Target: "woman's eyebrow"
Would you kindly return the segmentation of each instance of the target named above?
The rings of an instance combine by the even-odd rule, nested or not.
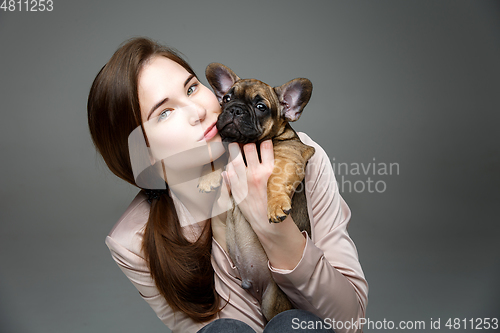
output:
[[[151,109],[148,115],[147,119],[148,121],[152,114],[152,113],[163,104],[168,101],[168,97],[167,97],[155,104]],[[191,74],[186,80],[184,83],[184,87],[188,86],[187,85],[195,75],[193,74]]]
[[[193,74],[191,74],[184,83],[184,87],[186,87],[186,86],[195,75]]]
[[[151,109],[151,110],[148,115],[147,119],[148,121],[154,111],[166,102],[168,101],[168,97],[165,98],[154,105]]]

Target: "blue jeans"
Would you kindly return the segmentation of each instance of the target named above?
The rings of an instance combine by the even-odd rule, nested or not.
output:
[[[314,333],[334,333],[334,331],[330,329],[321,328],[321,324],[317,324],[315,329],[307,329],[307,323],[312,322],[316,323],[322,321],[319,317],[307,311],[295,309],[293,309],[281,313],[277,315],[265,326],[264,333],[297,333],[301,332]],[[223,319],[218,319],[208,324],[196,333],[256,333],[250,326],[243,322],[235,319],[221,318]]]

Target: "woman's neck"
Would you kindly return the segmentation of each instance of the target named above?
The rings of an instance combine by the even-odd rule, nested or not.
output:
[[[211,192],[201,192],[198,187],[198,184],[201,176],[214,172],[220,173],[225,164],[226,160],[222,158],[208,165],[199,167],[181,170],[177,170],[165,169],[167,180],[169,187],[174,194],[186,208],[196,222],[204,221],[212,217],[214,204],[219,194],[218,189]]]

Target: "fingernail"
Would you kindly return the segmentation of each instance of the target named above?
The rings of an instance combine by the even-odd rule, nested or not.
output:
[[[255,143],[249,143],[245,145],[246,149],[248,152],[252,152],[252,151],[256,150],[256,146]]]

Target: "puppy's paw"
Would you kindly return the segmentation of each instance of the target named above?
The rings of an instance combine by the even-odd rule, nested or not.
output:
[[[217,170],[214,172],[212,172],[201,177],[200,178],[197,186],[200,192],[203,193],[208,193],[213,191],[220,187],[220,186],[222,182],[222,172],[221,170]]]
[[[273,223],[277,223],[281,222],[286,219],[286,217],[290,214],[291,210],[291,200],[285,193],[280,195],[276,195],[268,200],[268,216],[269,222]]]

